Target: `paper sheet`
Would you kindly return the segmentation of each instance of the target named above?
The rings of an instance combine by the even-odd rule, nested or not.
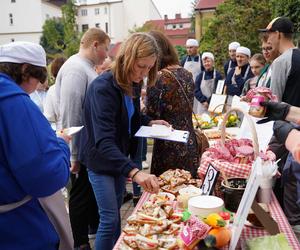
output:
[[[189,137],[189,133],[188,131],[178,130],[170,130],[170,133],[167,135],[163,136],[162,137],[163,133],[159,134],[156,134],[157,130],[157,127],[145,126],[141,126],[141,127],[137,132],[135,135],[137,137],[145,137],[158,139],[174,141],[180,142],[187,143]]]

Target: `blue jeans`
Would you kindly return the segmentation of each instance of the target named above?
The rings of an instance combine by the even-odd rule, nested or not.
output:
[[[142,170],[142,158],[144,138],[140,137],[138,139],[137,151],[136,154],[134,158],[130,157],[131,159],[136,165],[138,169]],[[139,185],[135,182],[133,182],[133,194],[136,198],[137,197],[141,195],[141,189],[140,185]]]
[[[111,250],[116,242],[120,235],[121,229],[120,208],[122,204],[125,187],[125,176],[114,176],[104,175],[98,174],[92,171],[88,170],[89,179],[91,183],[95,196],[99,210],[100,220],[99,226],[96,234],[95,247],[96,250]]]

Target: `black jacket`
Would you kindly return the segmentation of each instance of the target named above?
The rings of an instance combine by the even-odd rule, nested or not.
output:
[[[132,137],[140,127],[141,123],[147,125],[151,119],[145,116],[140,114],[140,104],[139,100],[140,94],[140,89],[138,85],[134,85],[134,103],[135,111],[131,121],[131,135],[129,132],[128,116],[123,92],[113,77],[112,72],[106,72],[95,79],[90,85],[87,91],[86,100],[84,107],[84,118],[83,116],[84,127],[81,138],[80,151],[80,161],[91,170],[97,173],[117,176],[120,175],[128,176],[129,172],[137,166],[128,158],[128,154],[135,155],[137,147],[137,139]]]

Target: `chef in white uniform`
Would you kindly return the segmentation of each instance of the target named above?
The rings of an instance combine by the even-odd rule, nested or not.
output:
[[[193,76],[193,80],[195,81],[197,76],[202,72],[203,68],[201,61],[201,56],[198,52],[199,44],[197,40],[195,39],[188,39],[186,42],[187,56],[182,59],[181,61],[181,65],[186,69],[191,72]],[[198,111],[200,105],[199,101],[195,98],[194,99],[193,111],[196,113],[200,113]]]

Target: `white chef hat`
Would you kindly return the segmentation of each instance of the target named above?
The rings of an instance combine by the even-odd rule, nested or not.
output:
[[[236,49],[236,53],[241,53],[247,55],[249,57],[251,57],[251,53],[250,49],[246,47],[241,46]]]
[[[206,59],[204,58],[209,58],[213,60],[214,62],[214,55],[210,52],[204,52],[202,55],[202,60]]]
[[[21,41],[16,41],[18,42],[13,42],[6,44],[0,46],[0,62],[24,63],[26,63],[37,66],[46,67],[46,55],[45,51],[42,46],[38,44],[29,42]]]
[[[235,41],[233,42],[231,42],[228,47],[228,50],[236,50],[239,46],[240,48],[240,43],[239,43]]]
[[[189,47],[198,47],[199,45],[198,41],[195,39],[188,39],[186,42],[186,46]]]

